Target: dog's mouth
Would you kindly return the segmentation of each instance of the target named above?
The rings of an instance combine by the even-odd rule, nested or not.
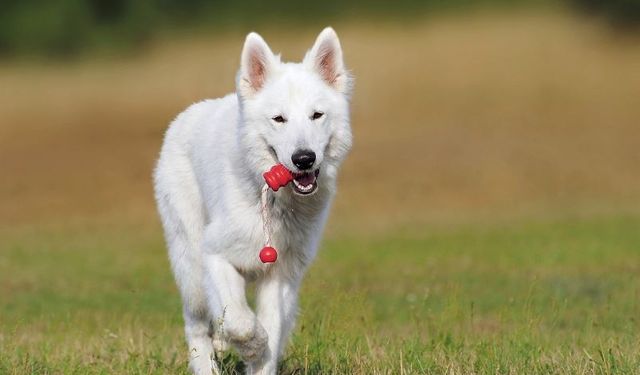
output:
[[[319,169],[314,170],[316,171],[310,172],[296,173],[292,173],[294,178],[293,179],[293,188],[294,192],[300,195],[308,195],[313,193],[317,190],[318,186],[317,182],[317,178],[319,174]]]

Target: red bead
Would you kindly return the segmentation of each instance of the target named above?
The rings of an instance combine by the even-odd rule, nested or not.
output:
[[[284,186],[293,180],[293,176],[289,170],[285,166],[281,164],[277,164],[268,171],[263,174],[264,179],[270,188],[275,191],[278,191],[279,188]]]
[[[275,248],[267,246],[262,249],[259,254],[260,260],[264,263],[272,263],[276,261],[277,259],[277,252]]]

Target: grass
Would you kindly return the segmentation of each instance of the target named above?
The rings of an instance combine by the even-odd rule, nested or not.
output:
[[[327,240],[303,287],[299,322],[283,366],[283,373],[341,373],[373,374],[454,373],[619,374],[640,372],[639,322],[640,310],[640,217],[622,216],[538,222],[532,221],[495,225],[468,225],[424,228],[420,233],[410,230],[370,236],[337,236]],[[171,277],[159,228],[122,226],[101,229],[91,226],[64,230],[47,228],[14,230],[5,234],[0,259],[0,286],[4,300],[0,312],[0,373],[67,373],[90,374],[113,373],[185,373],[186,367],[179,299]],[[227,374],[241,367],[233,356],[226,359]]]

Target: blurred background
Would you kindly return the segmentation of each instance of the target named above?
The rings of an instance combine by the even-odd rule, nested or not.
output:
[[[327,317],[304,313],[344,295],[355,306],[333,305],[336,316],[354,316],[326,325],[351,330],[355,343],[369,349],[362,358],[381,357],[377,346],[407,351],[404,340],[385,341],[375,336],[362,345],[365,328],[376,324],[386,336],[415,330],[413,320],[433,323],[416,331],[439,332],[444,343],[461,339],[460,357],[429,357],[422,346],[415,359],[464,370],[466,350],[482,358],[473,345],[487,339],[509,341],[510,334],[526,332],[533,348],[546,342],[532,331],[554,342],[557,322],[565,322],[567,338],[594,326],[591,311],[604,300],[620,316],[598,315],[601,329],[583,340],[620,347],[616,329],[637,346],[639,302],[640,192],[640,1],[636,0],[460,0],[342,1],[294,2],[175,0],[5,0],[0,11],[0,305],[0,370],[66,372],[106,369],[129,372],[182,371],[184,365],[179,301],[170,274],[153,200],[150,175],[168,123],[189,104],[232,92],[244,35],[257,30],[284,60],[299,61],[324,26],[331,24],[340,36],[347,64],[357,80],[351,109],[355,146],[341,173],[338,193],[319,263],[311,271],[297,343],[323,342],[316,324]],[[288,369],[294,373],[310,359],[321,373],[323,360],[337,357],[312,345],[311,353],[292,350]],[[512,329],[523,315],[506,313],[522,299],[522,310],[536,306],[565,306],[565,310],[526,311],[527,318],[538,317],[549,332],[528,326]],[[396,359],[349,362],[346,372],[373,373],[371,369],[394,368]],[[476,287],[512,285],[502,299]],[[593,366],[606,360],[590,362],[579,346],[568,351]],[[398,267],[392,273],[377,263],[376,258]],[[482,323],[467,328],[468,314]],[[627,364],[637,370],[637,354]],[[157,363],[147,359],[157,349]]]
[[[277,6],[262,1],[230,2],[150,0],[140,1],[69,0],[65,1],[8,1],[0,16],[0,117],[0,154],[6,177],[0,183],[0,222],[6,224],[116,214],[136,215],[140,220],[155,220],[149,176],[166,126],[173,117],[191,103],[232,92],[244,34],[258,30],[285,59],[299,60],[324,25],[335,24],[344,45],[347,62],[358,80],[353,102],[354,152],[345,168],[333,223],[375,221],[379,224],[415,224],[417,220],[466,219],[480,215],[509,216],[554,211],[632,209],[640,195],[638,132],[640,76],[638,38],[640,4],[633,0],[598,1],[584,0],[562,3],[527,1],[401,1],[391,6],[385,2],[293,2]]]

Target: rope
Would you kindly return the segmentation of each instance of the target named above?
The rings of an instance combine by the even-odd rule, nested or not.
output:
[[[267,203],[269,186],[265,184],[262,189],[261,198],[261,213],[263,225],[263,230],[266,241],[265,243],[265,247],[271,247],[271,226],[270,219],[268,213],[268,201]]]

